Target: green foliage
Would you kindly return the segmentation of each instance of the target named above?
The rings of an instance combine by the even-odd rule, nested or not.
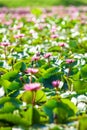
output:
[[[7,80],[1,79],[0,84],[1,85],[3,86],[6,93],[7,95],[9,93],[10,96],[10,92],[13,93],[17,90],[19,90],[21,88],[21,84],[19,82],[15,81],[15,80],[11,82]]]
[[[3,113],[12,113],[16,108],[12,103],[8,102],[7,101],[1,109],[0,110],[1,115]]]
[[[40,16],[42,14],[42,10],[37,8],[35,8],[31,10],[32,14],[37,15],[35,16]]]
[[[29,124],[32,125],[33,121],[33,106],[31,105],[29,105],[29,107],[27,111],[21,111],[20,113],[28,122],[29,120]]]
[[[21,118],[19,115],[8,113],[4,114],[0,114],[0,122],[3,121],[9,124],[16,125],[17,125],[20,126],[18,125],[25,126],[29,126],[29,121],[25,120],[27,119]]]
[[[84,81],[79,80],[77,81],[73,81],[73,90],[74,90],[79,93],[83,92],[87,92],[87,82],[83,80]]]
[[[56,125],[56,127],[55,125],[52,129],[51,127],[50,130],[64,130],[60,128]]]
[[[83,0],[76,0],[70,1],[66,0],[60,1],[62,0],[53,0],[49,1],[51,0],[45,1],[47,0],[41,1],[43,0],[39,0],[35,1],[37,0],[31,0],[33,1],[26,0],[26,3],[25,0],[16,1],[18,0],[11,1],[9,0],[3,0],[5,1],[0,0],[0,5],[1,7],[4,6],[13,7],[24,6],[22,7],[27,6],[51,6],[64,5],[66,6],[71,5],[78,5],[76,6],[81,5],[86,5],[87,3],[85,0],[81,1]]]
[[[7,71],[5,68],[0,68],[0,74],[4,74],[8,72]]]
[[[46,71],[42,71],[42,74],[38,80],[42,83],[43,83],[45,87],[52,88],[53,86],[52,85],[52,81],[56,79],[56,80],[61,78],[60,75],[62,75],[62,72],[59,72],[59,68],[57,67],[52,67],[48,68]]]
[[[12,130],[12,128],[10,127],[1,127],[0,130]]]
[[[75,75],[71,76],[72,78],[71,80],[72,80],[73,88],[75,91],[79,93],[83,92],[82,93],[85,93],[87,91],[87,82],[86,79],[87,79],[87,64],[86,64],[81,68],[82,69],[75,74]],[[73,80],[72,80],[73,79]]]
[[[81,120],[80,118],[78,130],[87,130],[87,117],[83,117]]]
[[[20,108],[18,107],[22,104],[21,101],[13,97],[3,97],[1,98],[0,99],[0,107],[3,107],[6,102],[8,102],[12,104],[17,108]]]
[[[77,113],[78,110],[76,106],[68,99],[61,99],[63,103],[67,104],[73,111],[75,113]],[[71,115],[69,116],[73,115],[73,113],[71,114],[70,112]]]
[[[39,110],[31,105],[30,103],[28,106],[28,109],[26,111],[22,111],[20,114],[27,120],[28,120],[30,125],[35,124],[42,124],[46,122],[48,122],[48,118],[46,114],[41,110]]]
[[[10,81],[3,79],[0,80],[0,86],[1,84],[4,88],[5,89],[9,87],[11,83]]]
[[[14,64],[13,69],[14,67],[14,70],[20,71],[24,71],[26,68],[26,64],[24,62],[20,61],[21,62],[16,62],[18,63]]]
[[[25,102],[29,104],[33,103],[32,102],[32,92],[31,91],[27,91],[25,92],[21,95],[21,99]]]
[[[81,77],[85,79],[87,79],[87,64],[84,64],[86,65],[82,67],[81,72]]]
[[[16,71],[11,71],[9,72],[8,72],[2,76],[2,80],[3,79],[7,80],[12,81],[17,77],[18,77],[18,72]]]
[[[50,52],[61,52],[61,50],[62,52],[61,47],[57,46],[52,46],[54,47],[51,47],[47,50]]]
[[[11,82],[10,86],[7,88],[10,90],[17,90],[15,89],[19,90],[20,86],[20,84],[18,82],[14,81],[12,82]]]
[[[35,103],[41,105],[39,104],[45,103],[47,99],[45,93],[41,90],[39,90],[35,92]],[[25,102],[29,104],[33,103],[32,102],[33,96],[33,92],[31,91],[27,91],[25,92],[21,95],[21,99]]]
[[[56,120],[57,124],[58,123],[64,123],[68,121],[68,118],[74,115],[75,115],[75,114],[77,110],[77,109],[73,103],[67,99],[62,99],[58,101],[57,101],[53,99],[51,100],[49,100],[43,107],[43,109],[48,116],[49,116],[50,122],[53,122],[53,120]],[[56,119],[55,118],[56,115]]]
[[[46,79],[51,77],[52,76],[56,75],[58,72],[59,68],[57,67],[53,67],[48,69],[47,70],[43,75],[44,78]]]
[[[42,90],[38,90],[36,93],[36,98],[35,102],[38,104],[41,104],[46,102],[47,100],[47,98],[45,94]]]

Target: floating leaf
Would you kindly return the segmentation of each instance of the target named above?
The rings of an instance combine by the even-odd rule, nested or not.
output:
[[[17,71],[12,71],[8,72],[2,76],[2,79],[6,79],[7,80],[12,81],[18,77],[19,76]]]
[[[32,103],[32,92],[30,91],[26,91],[26,93],[25,91],[21,97],[22,100],[27,103],[30,104]]]
[[[36,93],[36,97],[35,101],[37,104],[44,103],[45,103],[47,99],[45,94],[42,90],[38,90]]]
[[[81,120],[80,118],[78,130],[87,130],[87,117],[83,117]]]
[[[21,62],[16,62],[18,63],[14,64],[13,68],[18,71],[24,71],[26,68],[26,64],[24,62],[20,61]]]
[[[22,118],[18,115],[7,113],[5,114],[0,114],[0,121],[3,121],[9,124],[18,125],[19,127],[19,125],[28,127],[30,125],[29,122],[30,121],[25,120],[27,119]]]
[[[8,102],[7,101],[1,109],[0,108],[0,113],[12,113],[16,108],[12,103]]]

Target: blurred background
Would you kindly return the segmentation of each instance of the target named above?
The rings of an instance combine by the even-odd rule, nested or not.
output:
[[[72,5],[79,6],[83,5],[87,5],[87,0],[0,0],[0,7],[5,7],[3,6],[10,7],[20,7],[18,6],[25,7],[27,6],[34,7],[34,6],[43,7],[55,6],[62,5],[67,6]]]

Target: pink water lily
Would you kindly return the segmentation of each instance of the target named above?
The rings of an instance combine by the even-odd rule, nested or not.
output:
[[[8,20],[10,21],[4,21],[4,24],[8,26],[12,24],[12,20]]]
[[[62,42],[61,41],[58,45],[61,47],[65,47],[66,45],[66,43]]]
[[[51,33],[55,33],[57,29],[56,30],[56,26],[52,26],[51,31]]]
[[[39,24],[38,27],[39,30],[43,30],[44,26],[43,24]]]
[[[38,71],[38,69],[34,68],[27,68],[29,69],[25,70],[25,73],[29,74],[27,73],[36,74]]]
[[[8,42],[1,42],[0,45],[5,47],[10,45],[10,43]]]
[[[15,39],[20,38],[22,38],[26,35],[22,34],[18,34],[14,36]]]
[[[41,58],[38,56],[33,56],[32,59],[32,61],[37,61]]]
[[[10,28],[10,30],[17,30],[22,28],[23,26],[23,24],[21,23],[17,25],[15,25],[15,26]]]
[[[40,89],[40,83],[28,83],[30,84],[25,84],[24,87],[25,90],[31,91],[35,91],[39,89]]]
[[[52,33],[51,38],[55,39],[53,38],[58,38],[59,37],[58,34],[53,34]]]
[[[66,59],[66,63],[69,64],[75,62],[75,60],[73,59]]]
[[[44,58],[48,58],[53,55],[50,53],[46,53],[44,56]]]
[[[57,88],[60,84],[60,80],[56,80],[52,82],[53,87]]]

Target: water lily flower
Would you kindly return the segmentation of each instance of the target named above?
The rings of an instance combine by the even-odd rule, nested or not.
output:
[[[23,34],[18,34],[14,36],[15,39],[22,38],[26,35]]]
[[[54,87],[56,88],[59,87],[60,83],[60,80],[54,80],[56,81],[52,81],[53,88]]]
[[[46,53],[44,56],[44,58],[48,58],[53,55],[50,53]]]
[[[25,84],[24,87],[25,90],[31,91],[35,91],[39,89],[40,89],[40,83],[28,83],[30,84]]]
[[[58,38],[59,37],[58,34],[53,34],[52,33],[51,38],[55,39],[53,38]]]
[[[6,47],[10,45],[10,43],[8,42],[1,42],[0,45]]]
[[[61,41],[58,45],[61,47],[65,47],[66,45],[66,43],[62,42]]]
[[[12,20],[8,21],[5,21],[4,24],[8,26],[12,24]]]
[[[66,63],[69,64],[75,62],[75,60],[73,59],[66,59]]]
[[[25,36],[25,34],[19,34],[20,39],[21,38]]]
[[[43,24],[39,24],[38,27],[39,30],[43,30],[44,26]]]
[[[29,32],[30,34],[34,34],[35,32],[32,28]]]
[[[38,56],[33,56],[32,59],[32,61],[37,61],[41,58]]]
[[[38,71],[38,69],[34,68],[27,68],[29,69],[25,70],[25,73],[29,74],[27,73],[36,74]]]
[[[9,29],[11,30],[17,30],[22,28],[23,26],[23,24],[21,23],[17,24],[19,25],[13,25],[15,26]]]
[[[55,33],[56,31],[56,26],[52,26],[51,33]]]
[[[37,56],[39,57],[41,53],[39,52],[37,52],[36,55]]]

